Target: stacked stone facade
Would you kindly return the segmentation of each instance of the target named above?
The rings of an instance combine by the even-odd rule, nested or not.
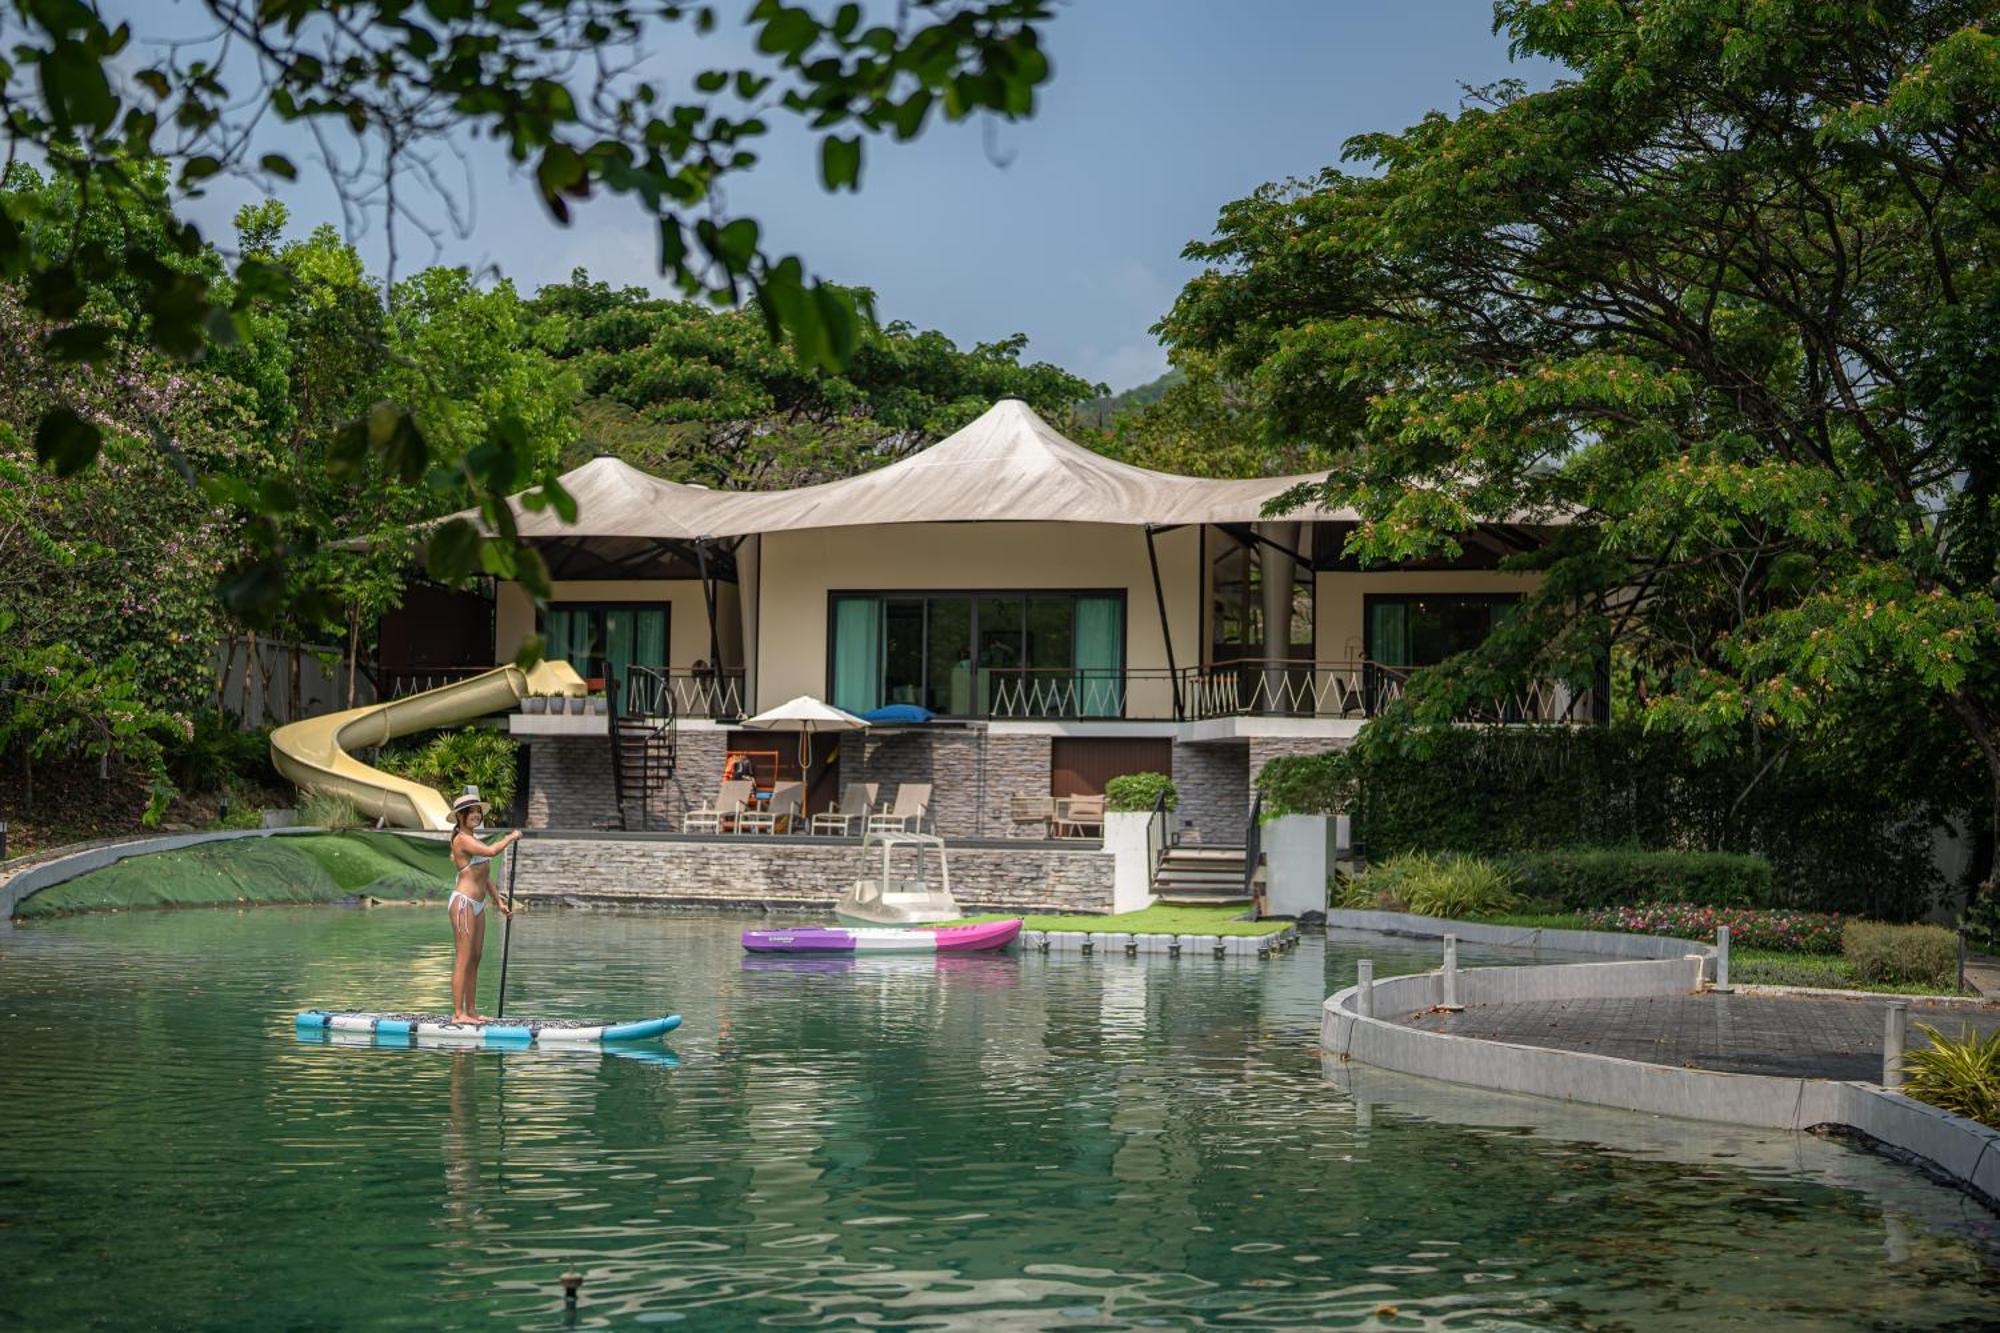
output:
[[[931,813],[937,832],[948,837],[1042,837],[1042,825],[1017,825],[1011,818],[1011,797],[1022,794],[1045,794],[1049,791],[1051,743],[1047,735],[993,734],[983,728],[941,729],[877,733],[843,743],[840,781],[878,783],[880,801],[889,805],[902,783],[927,783],[932,786]],[[859,754],[858,771],[850,772],[850,758]]]
[[[529,751],[526,823],[529,828],[591,829],[612,827],[618,824],[609,738],[602,736],[532,736],[525,738]],[[648,798],[643,822],[636,800],[626,810],[629,827],[664,831],[680,829],[685,812],[714,799],[726,750],[726,734],[720,730],[686,729],[676,733],[676,775]]]
[[[1240,741],[1192,742],[1176,741],[1173,747],[1173,779],[1179,796],[1178,817],[1183,828],[1192,824],[1202,843],[1210,845],[1241,845],[1249,807],[1247,747]]]
[[[729,838],[553,837],[522,842],[519,881],[522,895],[532,901],[573,901],[586,904],[667,907],[687,904],[787,910],[826,908],[860,879],[879,875],[879,852],[856,841],[843,843]],[[1043,846],[1013,848],[953,847],[948,854],[953,891],[962,908],[1060,912],[1109,912],[1113,895],[1113,856],[1093,846]]]

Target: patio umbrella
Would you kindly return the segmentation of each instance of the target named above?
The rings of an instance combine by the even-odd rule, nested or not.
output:
[[[745,720],[741,725],[751,729],[798,732],[800,737],[800,761],[802,769],[809,764],[811,755],[811,737],[817,733],[865,730],[870,724],[860,717],[810,696],[799,696],[789,701]]]

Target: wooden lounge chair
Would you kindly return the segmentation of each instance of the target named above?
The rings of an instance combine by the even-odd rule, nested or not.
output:
[[[1017,794],[1010,798],[1010,813],[1012,821],[1017,824],[1040,824],[1040,836],[1044,838],[1049,836],[1055,813],[1055,801],[1052,796]]]
[[[730,780],[721,783],[712,804],[687,811],[681,828],[684,833],[704,832],[717,833],[722,832],[726,822],[738,819],[754,793],[754,783],[749,780]]]
[[[1054,829],[1056,836],[1086,837],[1093,832],[1101,837],[1103,831],[1105,808],[1105,797],[1099,794],[1074,796],[1056,799],[1055,806]]]
[[[888,811],[869,815],[865,825],[869,832],[897,831],[920,833],[929,814],[932,783],[901,783],[898,787],[894,804]]]
[[[736,831],[744,833],[763,833],[772,834],[795,831],[800,825],[803,813],[804,783],[799,781],[777,782],[767,803],[761,808],[750,809],[738,817],[735,824]]]
[[[845,786],[837,807],[812,814],[809,830],[815,835],[824,833],[848,837],[866,828],[866,820],[877,800],[879,783],[850,783]]]

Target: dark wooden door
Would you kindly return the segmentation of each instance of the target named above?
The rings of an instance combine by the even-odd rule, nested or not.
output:
[[[1052,741],[1050,794],[1058,797],[1102,794],[1111,777],[1144,772],[1155,772],[1171,776],[1172,742],[1166,738],[1131,738],[1099,737],[1091,738],[1057,738]]]

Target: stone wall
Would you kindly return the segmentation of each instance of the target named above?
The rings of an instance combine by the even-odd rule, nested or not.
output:
[[[1175,741],[1173,748],[1173,778],[1179,797],[1177,814],[1184,828],[1191,821],[1203,843],[1211,845],[1241,845],[1249,808],[1248,783],[1248,749],[1242,741],[1196,742]]]
[[[1251,737],[1248,742],[1247,779],[1252,784],[1270,760],[1280,756],[1315,755],[1334,749],[1343,748],[1351,742],[1345,738],[1279,737]]]
[[[879,800],[889,805],[902,783],[928,783],[932,785],[931,812],[938,833],[950,837],[1043,837],[1042,825],[1016,825],[1011,818],[1010,801],[1015,794],[1045,794],[1049,791],[1051,743],[1047,735],[992,734],[982,727],[885,732],[843,742],[840,781],[879,783]],[[859,770],[850,773],[850,757],[860,753]]]
[[[608,736],[528,736],[529,769],[525,824],[530,828],[588,829],[615,826],[618,820]],[[646,805],[645,825],[655,831],[679,830],[686,810],[708,803],[716,793],[726,749],[726,734],[720,730],[698,729],[677,732],[677,772],[664,789],[653,793]],[[635,801],[626,812],[634,829],[640,827],[640,811]]]
[[[878,873],[880,853],[854,842],[817,842],[734,838],[637,838],[552,836],[522,842],[519,878],[522,895],[533,900],[574,900],[605,905],[660,906],[700,904],[792,909],[822,909],[846,892],[854,880]],[[963,908],[1108,913],[1113,897],[1113,857],[1099,848],[1041,846],[1029,847],[953,847],[948,852],[953,893]]]

